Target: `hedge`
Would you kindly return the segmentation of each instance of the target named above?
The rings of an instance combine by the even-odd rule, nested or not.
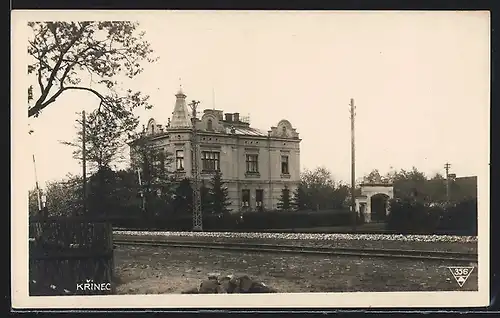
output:
[[[466,200],[450,206],[430,206],[414,200],[408,199],[404,200],[390,200],[390,212],[387,218],[385,231],[389,233],[402,234],[439,234],[454,235],[477,236],[477,200]],[[205,214],[203,218],[203,229],[209,231],[235,231],[266,232],[273,231],[292,232],[296,229],[321,228],[348,226],[352,225],[352,214],[347,210],[328,210],[326,211],[270,211],[227,214],[222,216],[210,215]],[[138,205],[108,209],[101,214],[111,219],[114,227],[125,228],[133,230],[161,230],[188,231],[192,230],[192,215],[183,211],[174,211],[158,209],[152,213],[145,214]],[[364,223],[361,218],[357,224]]]
[[[477,236],[477,199],[463,201],[456,204],[445,206],[432,206],[410,199],[405,200],[391,200],[390,205],[390,212],[387,219],[386,228],[389,231],[400,234],[436,234]]]
[[[222,216],[210,215],[203,216],[203,225],[205,230],[224,230],[247,231],[259,231],[273,229],[283,229],[304,228],[338,226],[348,226],[352,224],[352,215],[347,211],[342,210],[340,211],[332,210],[334,211],[321,211],[317,212],[301,211],[288,212],[274,211],[227,214]],[[113,225],[117,227],[121,227],[131,229],[169,230],[192,230],[192,216],[189,214],[177,216],[146,218],[124,218],[114,220]]]
[[[438,232],[449,233],[454,233],[457,235],[470,235],[477,236],[478,231],[477,226],[478,211],[477,208],[477,198],[460,202],[458,204],[451,206],[444,211],[441,221],[437,229]]]

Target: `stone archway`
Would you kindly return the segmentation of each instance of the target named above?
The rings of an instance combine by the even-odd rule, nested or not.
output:
[[[361,184],[361,195],[356,198],[356,209],[359,214],[363,213],[362,216],[365,222],[384,222],[389,210],[389,199],[393,198],[393,184],[371,184]]]
[[[370,204],[371,208],[371,218],[372,222],[382,222],[386,220],[386,217],[388,213],[389,202],[389,198],[390,199],[388,195],[384,193],[378,193],[373,195],[372,195],[370,199],[371,200]]]

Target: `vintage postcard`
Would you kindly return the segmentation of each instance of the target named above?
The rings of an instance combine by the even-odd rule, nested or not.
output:
[[[477,307],[489,304],[489,204],[490,14],[482,11],[399,12],[293,11],[41,11],[12,11],[12,296],[14,308],[82,309],[87,308],[275,308]]]

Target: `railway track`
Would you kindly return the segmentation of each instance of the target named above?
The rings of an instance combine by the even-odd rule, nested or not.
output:
[[[278,245],[261,243],[257,244],[247,243],[217,242],[194,242],[163,240],[139,239],[125,239],[121,238],[114,240],[115,245],[142,246],[180,248],[192,248],[233,251],[248,252],[271,253],[281,253],[311,255],[338,256],[367,257],[375,257],[393,259],[404,259],[446,261],[454,262],[454,264],[469,263],[477,263],[477,254],[456,252],[413,250],[385,249],[362,248],[338,248],[324,247],[298,246],[282,244]]]

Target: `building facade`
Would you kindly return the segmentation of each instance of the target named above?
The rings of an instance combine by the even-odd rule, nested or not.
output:
[[[220,171],[228,189],[229,197],[231,204],[229,208],[234,212],[240,212],[276,209],[283,189],[287,186],[290,191],[295,191],[300,181],[300,136],[290,122],[284,119],[279,121],[277,125],[266,132],[254,128],[238,113],[225,113],[221,110],[205,109],[200,119],[195,120],[199,148],[198,165],[202,181],[206,184],[216,170]],[[193,178],[192,127],[192,116],[186,101],[186,95],[180,90],[177,94],[174,109],[167,125],[160,125],[154,119],[150,119],[145,130],[155,145],[173,157],[170,169],[175,171],[180,178]]]

